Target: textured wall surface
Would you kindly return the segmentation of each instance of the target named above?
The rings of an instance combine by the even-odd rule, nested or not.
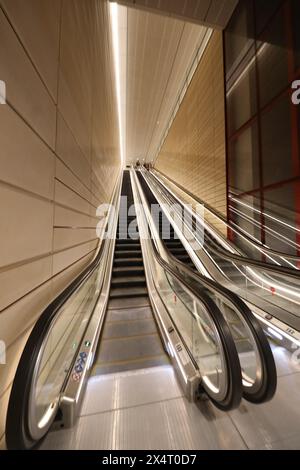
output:
[[[99,0],[0,0],[0,79],[7,83],[7,104],[0,106],[0,340],[5,342],[7,350],[7,366],[0,365],[0,441],[4,434],[5,416],[12,381],[24,344],[33,325],[43,309],[93,258],[98,242],[96,235],[96,209],[100,203],[109,201],[119,168],[119,149],[117,113],[112,63],[112,52],[107,3]]]
[[[215,31],[200,62],[159,155],[155,167],[160,171],[174,180],[226,216],[227,207],[226,198],[226,172],[225,139],[224,85],[222,33]]]

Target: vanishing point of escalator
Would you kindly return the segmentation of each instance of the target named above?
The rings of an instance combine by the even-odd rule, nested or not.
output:
[[[116,241],[109,303],[104,328],[99,347],[98,355],[95,360],[92,375],[97,375],[135,369],[151,367],[165,364],[169,364],[169,359],[164,350],[153,315],[149,300],[144,269],[141,247],[138,231],[134,229],[132,234],[129,228],[132,224],[135,228],[136,215],[128,215],[128,209],[134,204],[129,171],[124,171],[121,195],[127,197],[127,202],[120,213]]]

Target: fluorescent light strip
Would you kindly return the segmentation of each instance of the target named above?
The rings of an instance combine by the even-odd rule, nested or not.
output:
[[[115,73],[116,91],[118,112],[119,130],[120,152],[121,163],[123,167],[125,162],[124,149],[124,143],[123,126],[122,119],[121,96],[121,84],[120,51],[119,25],[119,14],[118,5],[115,3],[110,3],[110,16],[112,32],[113,49],[114,61]]]

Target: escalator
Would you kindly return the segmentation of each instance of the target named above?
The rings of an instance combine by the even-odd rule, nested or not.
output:
[[[143,259],[138,230],[134,223],[136,215],[128,215],[129,209],[134,205],[129,172],[125,170],[121,192],[122,201],[118,224],[114,256],[111,285],[107,312],[102,336],[92,372],[93,376],[141,368],[152,367],[171,363],[163,347],[156,323],[154,319],[149,299],[145,275]],[[134,233],[129,233],[131,223],[135,226]]]
[[[161,205],[161,211],[155,210],[161,215],[156,223],[159,235],[170,257],[177,259],[177,268],[191,286],[198,286],[217,303],[232,333],[239,356],[244,380],[244,396],[247,400],[259,403],[271,399],[275,393],[277,380],[274,359],[268,342],[258,322],[246,304],[235,294],[213,280],[209,279],[198,273],[192,261],[180,240],[176,240],[173,225],[169,230],[170,223],[164,212],[166,205]],[[138,171],[137,177],[149,207],[157,207],[159,203],[147,181],[148,173]]]
[[[203,249],[198,251],[197,255],[205,265],[209,273],[216,281],[235,292],[260,312],[263,317],[268,317],[269,321],[274,319],[274,326],[278,325],[289,334],[296,334],[297,339],[300,328],[299,306],[300,300],[300,279],[299,270],[289,267],[281,266],[279,262],[288,259],[296,263],[298,258],[263,247],[259,247],[257,242],[253,242],[250,238],[241,233],[235,228],[234,233],[249,244],[253,244],[253,252],[259,253],[259,259],[247,257],[229,241],[225,238],[221,245],[220,239],[223,237],[219,234],[215,235],[214,228],[205,221]],[[167,188],[165,176],[163,184],[160,180],[160,174],[156,174],[150,176],[166,195],[170,198],[171,204],[180,203],[180,198]],[[219,216],[215,216],[218,223],[222,223],[227,230],[227,224]],[[261,260],[263,252],[268,262]],[[212,214],[212,208],[208,212]],[[181,194],[184,189],[180,188]],[[275,260],[273,265],[271,259]]]
[[[51,429],[72,427],[78,418],[90,377],[102,376],[159,366],[173,366],[185,393],[190,399],[195,400],[199,393],[204,394],[220,409],[229,410],[238,406],[242,397],[242,375],[238,353],[232,335],[217,304],[198,286],[191,286],[176,268],[161,258],[152,240],[140,239],[132,203],[136,203],[137,194],[133,192],[130,172],[126,171],[116,185],[111,206],[122,208],[116,213],[112,209],[107,216],[107,227],[111,221],[114,236],[104,238],[93,261],[42,313],[29,336],[16,371],[9,402],[6,426],[6,441],[9,449],[31,449],[39,445]],[[178,254],[175,247],[174,233],[169,245]],[[148,223],[139,215],[139,226]],[[123,199],[120,195],[128,197],[125,204]],[[101,396],[101,386],[97,393]]]

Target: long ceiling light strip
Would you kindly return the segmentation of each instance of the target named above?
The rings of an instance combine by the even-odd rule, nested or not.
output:
[[[120,60],[121,56],[120,51],[119,23],[119,14],[118,5],[115,3],[110,3],[110,14],[112,37],[115,74],[116,91],[118,112],[119,129],[120,151],[120,155],[122,167],[123,167],[125,162],[124,141],[123,124],[122,120],[121,81],[121,69]]]

